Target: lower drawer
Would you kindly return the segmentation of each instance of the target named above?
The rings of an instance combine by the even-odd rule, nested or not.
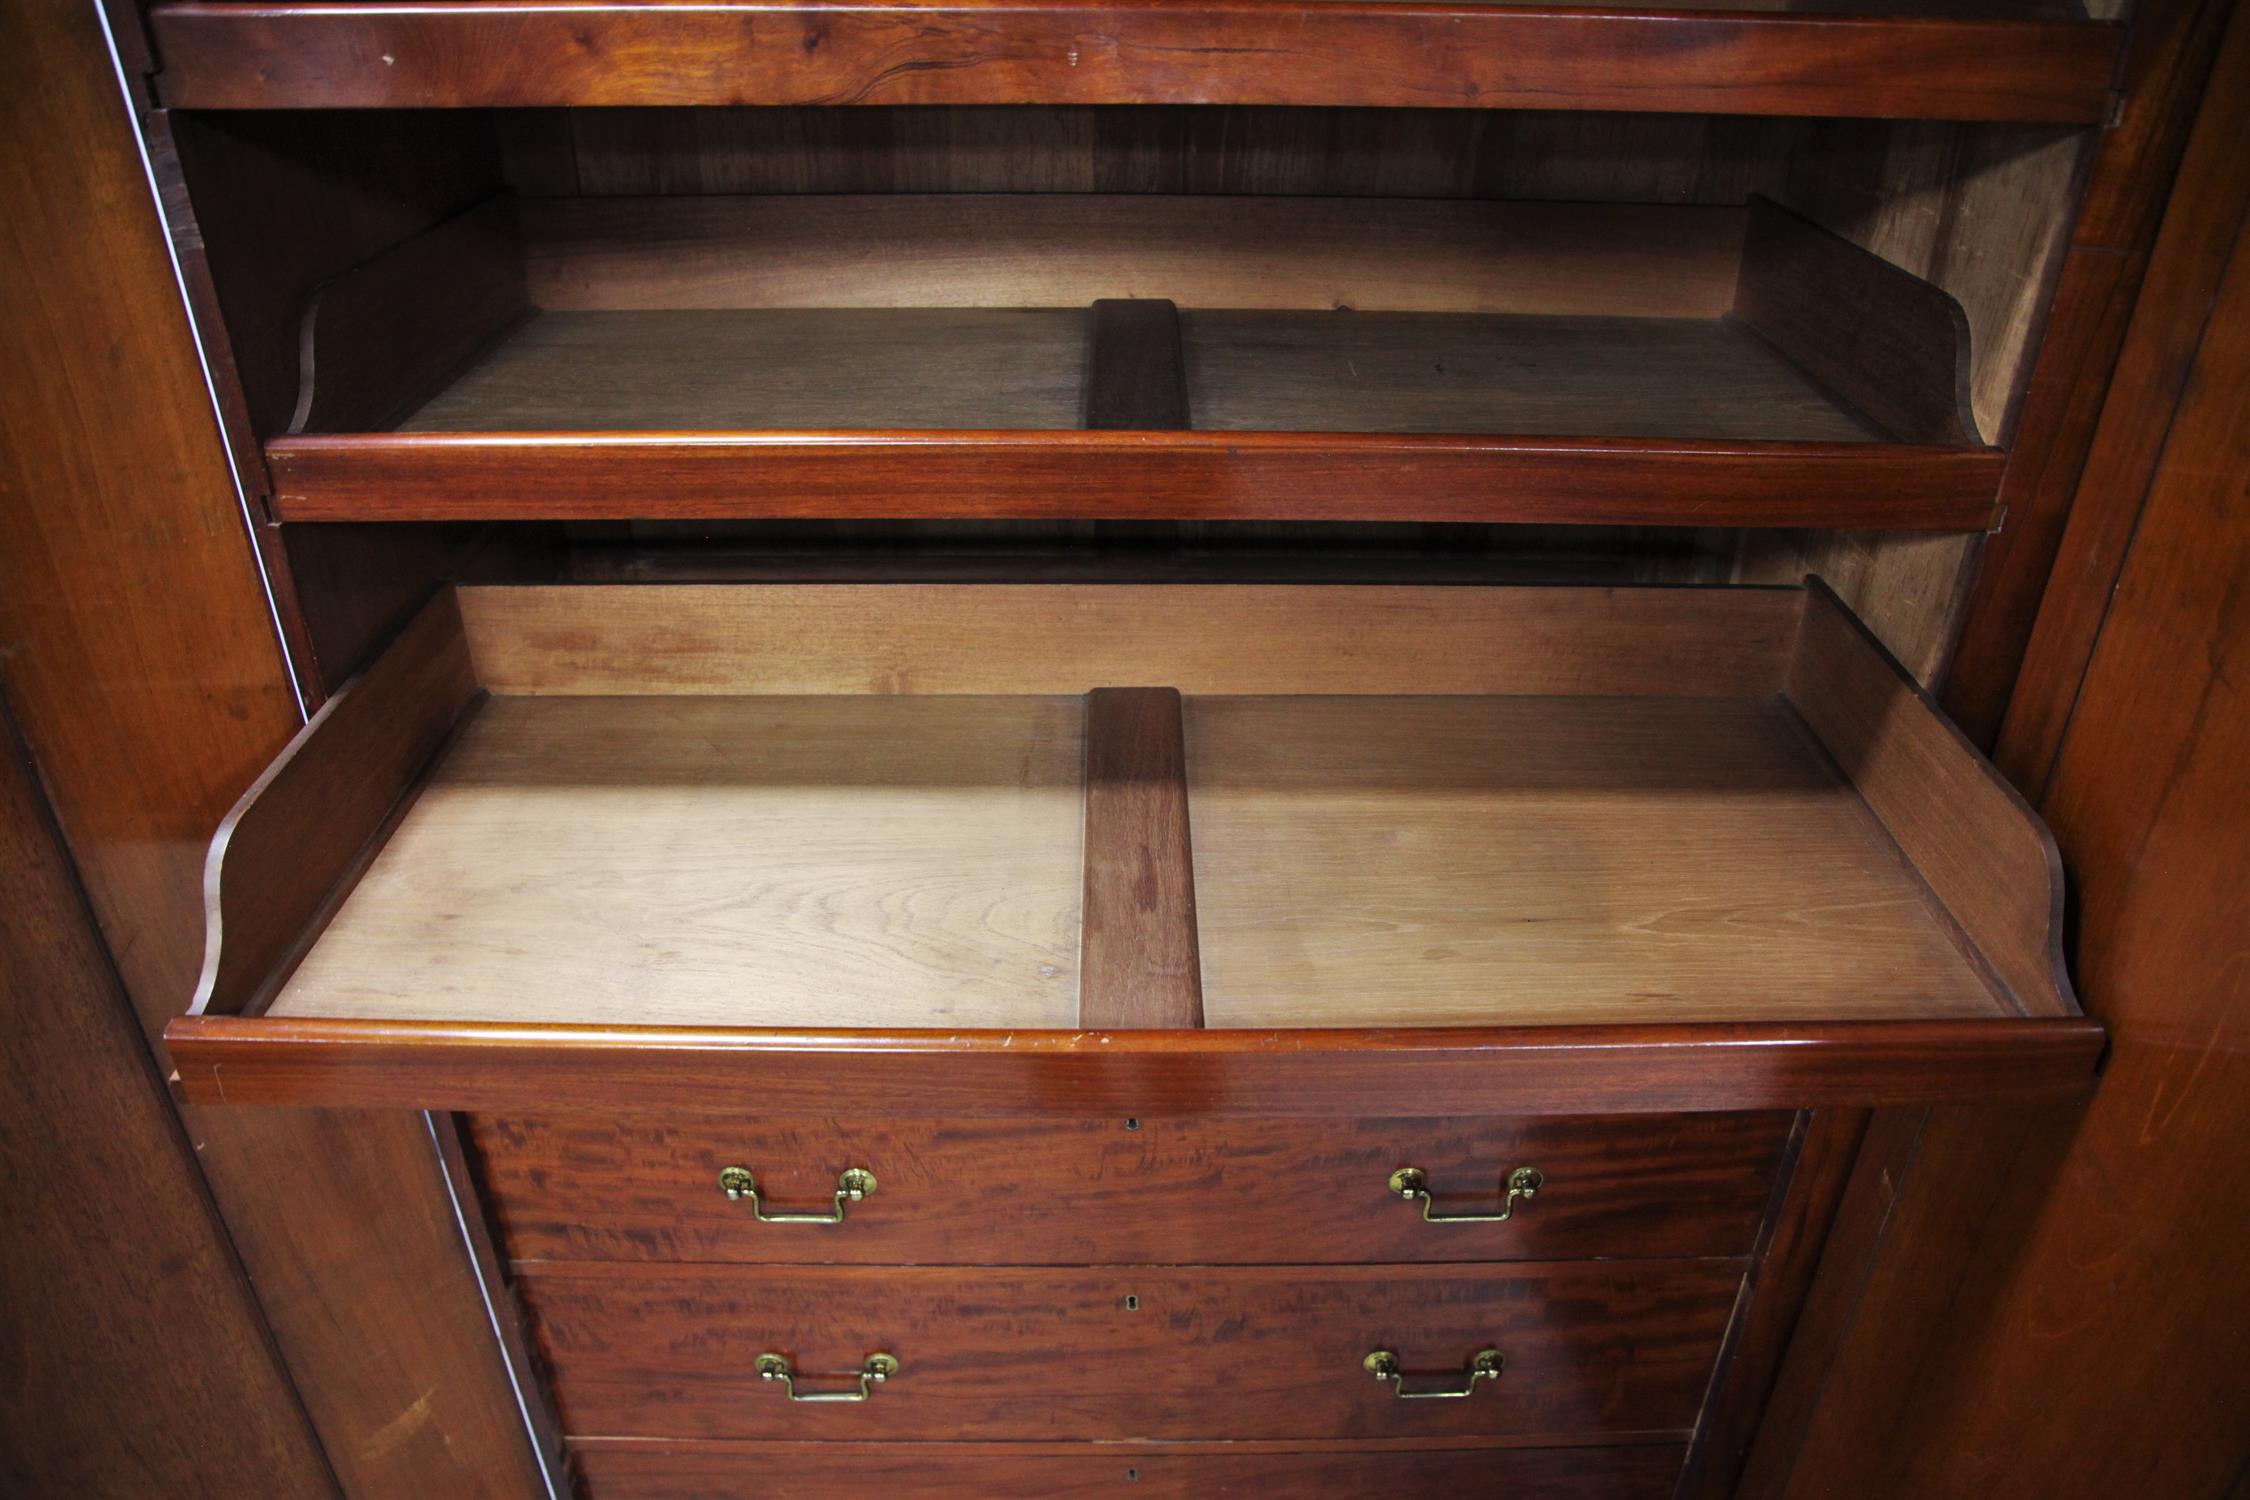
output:
[[[1746,1254],[1753,1245],[1791,1114],[1765,1112],[1521,1119],[1291,1120],[1098,1119],[1082,1120],[697,1120],[687,1124],[614,1118],[472,1116],[469,1134],[507,1254],[515,1258],[887,1264],[1098,1264],[1483,1261]],[[1536,1197],[1516,1200],[1504,1222],[1431,1222],[1389,1186],[1393,1173],[1409,1166],[1423,1172],[1435,1217],[1490,1214],[1503,1207],[1510,1174],[1529,1168],[1541,1174]],[[833,1224],[762,1224],[753,1213],[832,1212],[839,1175],[856,1167],[873,1178],[874,1189]],[[730,1167],[751,1173],[760,1198],[729,1197],[719,1183]]]
[[[1685,1455],[1678,1444],[1552,1449],[1466,1449],[1443,1451],[1385,1445],[1297,1447],[1251,1444],[1208,1445],[718,1442],[681,1443],[631,1440],[575,1444],[572,1451],[584,1500],[862,1500],[885,1493],[925,1500],[1203,1500],[1236,1496],[1248,1500],[1479,1500],[1662,1500],[1671,1493]]]
[[[909,1440],[1535,1438],[1557,1443],[1590,1438],[1684,1439],[1695,1419],[1742,1273],[1740,1260],[1691,1260],[1489,1266],[1245,1267],[988,1270],[831,1267],[749,1271],[721,1266],[529,1265],[518,1280],[566,1433],[573,1437],[786,1438],[864,1442]],[[867,1392],[865,1401],[802,1402],[760,1372],[762,1355],[786,1359],[801,1395]],[[870,1385],[858,1375],[877,1352],[896,1358],[896,1374]],[[1367,1357],[1392,1351],[1403,1380],[1376,1379]],[[1498,1350],[1498,1378],[1470,1380],[1474,1355]],[[1418,1393],[1466,1389],[1467,1399],[1420,1399]]]

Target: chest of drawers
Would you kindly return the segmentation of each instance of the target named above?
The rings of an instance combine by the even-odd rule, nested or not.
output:
[[[931,1494],[1433,1493],[1618,1496],[1690,1490],[1739,1464],[1857,1172],[1877,1173],[1897,1108],[2080,1087],[2098,1047],[2054,963],[2055,867],[2042,829],[1830,598],[1816,590],[1021,587],[467,587],[440,597],[246,795],[212,850],[212,946],[199,1008],[168,1034],[187,1091],[213,1101],[401,1105],[451,1112],[455,1169],[479,1189],[495,1296],[588,1495],[841,1495],[888,1483]]]

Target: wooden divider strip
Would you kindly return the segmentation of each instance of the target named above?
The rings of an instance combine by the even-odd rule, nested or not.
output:
[[[1097,689],[1087,695],[1084,870],[1080,978],[1081,1029],[1200,1028],[1203,1017],[1180,693],[1170,688]]]
[[[1097,299],[1091,307],[1083,426],[1088,429],[1123,430],[1186,430],[1191,424],[1179,316],[1175,303],[1161,299]]]

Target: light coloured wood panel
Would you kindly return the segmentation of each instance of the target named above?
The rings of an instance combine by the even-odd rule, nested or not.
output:
[[[786,428],[1077,428],[1081,419],[1088,332],[1084,308],[791,309],[542,313],[506,337],[399,425],[401,431],[744,430]]]
[[[1069,1027],[1076,1019],[1081,852],[1081,703],[1059,698],[495,699],[470,723],[271,1009],[270,1015],[695,1025]]]
[[[1993,1016],[2000,1008],[1947,934],[1922,887],[1863,806],[1769,701],[1517,698],[1454,700],[1367,697],[1190,699],[1186,739],[1207,1019],[1212,1026],[1452,1025]]]
[[[1183,313],[1181,321],[1194,426],[1207,429],[1372,432],[1516,433],[1546,435],[1856,442],[1883,438],[1764,342],[1730,319],[1677,317],[1646,318],[1226,310]]]
[[[1082,306],[1101,298],[1164,298],[1186,307],[1315,308],[1715,317],[1730,306],[1743,233],[1743,210],[1716,207],[1084,194],[527,199],[520,204],[531,301],[550,310],[747,307]]]
[[[1474,588],[1290,585],[732,585],[462,587],[458,595],[480,681],[495,693],[1078,694],[1106,686],[1171,685],[1186,693],[1579,693],[1738,696],[1779,690],[1804,596],[1793,590],[1568,587]]]
[[[1978,949],[2025,1014],[2077,1015],[2062,956],[2063,874],[2055,842],[2028,806],[1925,697],[1886,660],[1866,629],[1823,591],[1810,596],[1787,696]]]

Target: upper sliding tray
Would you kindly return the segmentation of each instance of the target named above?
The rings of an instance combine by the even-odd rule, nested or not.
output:
[[[266,4],[209,1],[156,4],[150,13],[165,102],[187,108],[444,107],[607,105],[1105,104],[1253,104],[1570,109],[2094,123],[2108,115],[2120,30],[2061,3],[1739,0],[1723,6],[1660,10],[1497,3],[1371,3],[1367,0],[1114,0],[1101,4],[975,0],[787,5],[503,0]]]
[[[2079,1016],[2058,961],[2059,874],[2044,830],[1826,593],[1795,590],[1025,585],[467,587],[436,600],[367,676],[330,703],[228,818],[211,851],[208,961],[195,1011],[167,1031],[187,1089],[201,1099],[548,1108],[574,1090],[591,1104],[819,1111],[848,1095],[908,1114],[1303,1113],[1340,1100],[1366,1115],[1780,1107],[2045,1093],[2082,1083],[2100,1035]]]
[[[1979,442],[1970,401],[1970,327],[1944,291],[1761,198],[1742,208],[1322,199],[967,195],[881,197],[493,200],[325,283],[305,308],[296,420],[265,444],[282,521],[786,517],[1325,519],[1981,529],[1994,523],[2002,453]]]

